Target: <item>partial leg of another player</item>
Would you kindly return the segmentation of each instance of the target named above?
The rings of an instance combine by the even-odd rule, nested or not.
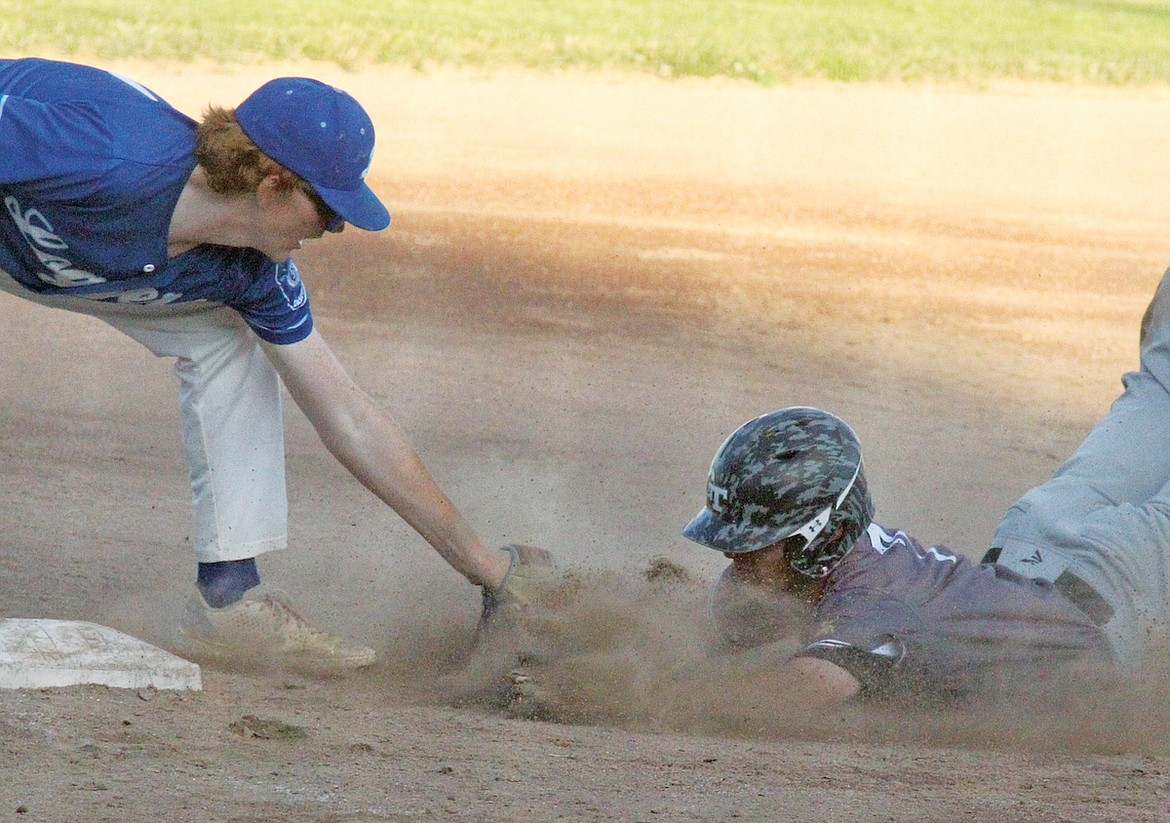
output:
[[[1008,510],[997,529],[989,556],[1021,573],[1057,581],[1066,571],[1076,576],[1106,601],[1114,613],[1104,626],[1123,662],[1136,662],[1160,626],[1170,619],[1170,603],[1166,583],[1170,561],[1170,529],[1167,525],[1170,494],[1170,274],[1166,272],[1142,322],[1140,369],[1123,376],[1124,392],[1076,450],[1050,480],[1028,492]]]

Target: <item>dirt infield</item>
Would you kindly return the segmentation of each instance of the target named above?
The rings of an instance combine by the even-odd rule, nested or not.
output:
[[[1170,808],[1170,719],[1163,672],[1060,713],[1040,694],[1034,707],[902,714],[855,709],[812,720],[778,693],[773,706],[737,707],[732,696],[670,689],[671,669],[696,655],[700,592],[723,562],[677,535],[702,501],[705,468],[724,436],[749,417],[793,402],[830,407],[858,428],[881,521],[974,555],[983,551],[1000,512],[1071,450],[1119,389],[1119,374],[1135,365],[1138,320],[1170,257],[1170,95],[1119,91],[806,86],[765,89],[739,84],[524,74],[346,72],[306,65],[235,69],[118,66],[194,115],[208,102],[231,105],[274,74],[312,74],[346,87],[369,107],[380,133],[372,183],[391,204],[393,226],[378,236],[351,230],[306,248],[300,260],[321,328],[358,380],[393,410],[442,484],[489,541],[544,544],[599,592],[580,612],[586,655],[557,674],[568,713],[556,723],[452,706],[444,685],[473,630],[478,597],[391,513],[334,464],[297,411],[288,415],[292,549],[262,560],[262,571],[323,624],[378,647],[383,659],[371,673],[331,682],[204,671],[205,691],[188,695],[87,689],[0,694],[0,821],[758,820],[1165,820]],[[0,353],[0,615],[96,620],[165,646],[192,579],[187,493],[170,369],[98,323],[0,296],[5,345]],[[641,574],[659,556],[690,572],[694,584],[650,585]]]

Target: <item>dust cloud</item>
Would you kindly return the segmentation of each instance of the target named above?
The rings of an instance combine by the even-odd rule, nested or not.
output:
[[[792,696],[779,691],[763,700],[756,691],[749,700],[736,692],[737,677],[758,669],[762,656],[716,654],[707,611],[708,584],[677,564],[657,557],[638,575],[609,572],[570,574],[561,603],[517,638],[476,648],[474,626],[459,618],[443,630],[429,625],[399,626],[396,642],[381,673],[392,686],[427,704],[469,707],[520,718],[648,732],[727,737],[761,741],[790,740],[876,744],[916,744],[984,750],[1074,754],[1124,754],[1154,757],[1170,755],[1170,707],[1163,698],[1170,688],[1170,653],[1157,652],[1136,677],[1104,677],[1100,671],[1070,671],[1054,677],[1036,691],[945,703],[909,695],[887,704],[852,703],[838,709],[811,711]],[[792,633],[770,645],[765,658],[779,661],[798,647],[799,610],[792,610]]]

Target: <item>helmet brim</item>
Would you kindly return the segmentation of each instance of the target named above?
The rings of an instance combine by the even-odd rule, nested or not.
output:
[[[778,542],[786,537],[777,530],[768,530],[729,523],[716,516],[709,507],[703,507],[682,530],[682,535],[689,540],[724,553],[739,554],[754,552]]]

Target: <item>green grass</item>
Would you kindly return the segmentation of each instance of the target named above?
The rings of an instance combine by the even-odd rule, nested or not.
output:
[[[1115,85],[1170,85],[1170,3],[1147,0],[718,0],[338,0],[326,3],[303,0],[136,0],[15,0],[0,15],[0,55],[48,54],[78,58],[170,60],[203,59],[226,63],[276,59],[313,59],[354,67],[382,64],[423,68],[439,65],[633,71],[672,76],[731,76],[772,83],[814,78],[838,81],[920,81],[977,83],[1006,80]]]

